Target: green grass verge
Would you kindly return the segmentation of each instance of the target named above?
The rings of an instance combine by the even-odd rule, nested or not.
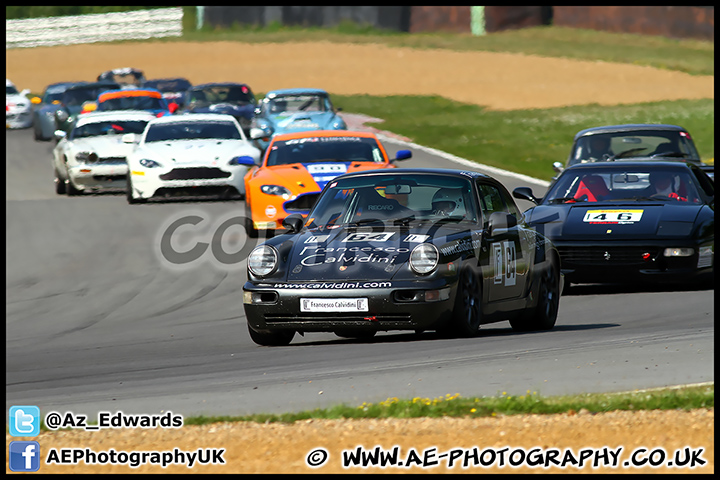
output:
[[[545,397],[529,390],[523,395],[510,395],[503,391],[492,397],[462,397],[458,394],[448,394],[443,397],[402,399],[393,397],[377,403],[364,403],[358,406],[342,404],[333,407],[292,413],[272,414],[258,414],[243,416],[192,416],[183,418],[183,425],[204,425],[223,422],[290,423],[310,419],[365,419],[388,418],[439,418],[443,417],[464,418],[496,417],[502,415],[536,414],[543,415],[585,411],[592,414],[614,411],[670,410],[690,410],[704,408],[714,408],[714,383],[677,388],[664,388],[616,393],[599,393]],[[45,424],[41,421],[41,431],[49,431]],[[58,430],[70,431],[70,427]]]
[[[282,26],[277,23],[262,27],[236,25],[231,28],[214,28],[206,27],[201,30],[194,30],[194,12],[186,10],[187,20],[182,37],[165,39],[168,41],[236,41],[248,43],[270,43],[323,41],[337,43],[381,44],[393,47],[471,51],[506,52],[594,61],[626,63],[680,71],[696,75],[714,75],[714,42],[634,34],[622,34],[592,30],[547,26],[510,30],[479,36],[451,33],[408,33],[380,30],[350,22],[343,22],[335,28],[307,28]]]
[[[714,158],[714,99],[665,101],[609,107],[594,105],[577,106],[548,109],[519,110],[506,112],[490,111],[479,106],[463,104],[441,97],[394,96],[380,97],[365,95],[346,96],[333,94],[333,102],[347,112],[361,113],[385,120],[372,126],[408,137],[415,143],[441,150],[469,160],[550,181],[554,173],[551,166],[554,161],[565,162],[569,154],[574,134],[587,127],[631,123],[665,123],[681,125],[690,132],[703,159]]]
[[[648,410],[688,410],[700,408],[714,408],[714,384],[676,389],[672,388],[613,394],[592,394],[545,397],[530,391],[521,396],[509,395],[504,392],[494,397],[476,397],[464,398],[457,394],[432,399],[426,398],[401,399],[391,398],[375,404],[367,403],[357,406],[340,405],[335,407],[295,413],[273,414],[262,414],[233,417],[190,417],[184,419],[184,425],[200,425],[212,423],[245,421],[252,422],[281,422],[290,423],[307,419],[357,419],[378,418],[461,417],[465,418],[494,417],[500,415],[535,414],[553,414],[575,411],[586,410],[591,413],[597,413],[621,410],[631,411]]]

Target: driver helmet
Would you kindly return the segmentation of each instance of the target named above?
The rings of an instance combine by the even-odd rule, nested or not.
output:
[[[463,215],[464,211],[462,193],[461,189],[455,188],[440,188],[434,195],[432,201],[432,206],[433,214],[436,215],[445,217],[455,215]]]

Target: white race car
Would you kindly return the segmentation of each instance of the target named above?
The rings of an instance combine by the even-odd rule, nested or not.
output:
[[[127,185],[127,155],[132,152],[134,146],[123,142],[124,134],[141,134],[148,123],[156,117],[149,111],[119,111],[97,112],[81,114],[68,136],[61,129],[54,132],[59,141],[53,150],[53,161],[56,193],[61,194],[75,195],[88,191],[125,189]]]
[[[225,114],[188,114],[156,118],[148,124],[135,149],[128,159],[129,168],[127,198],[129,203],[141,203],[151,198],[192,197],[244,198],[244,177],[249,167],[259,162],[260,150],[246,137],[235,117]],[[136,139],[136,135],[126,135],[123,140],[132,144]]]
[[[27,95],[31,90],[25,89],[20,92],[10,80],[6,78],[6,128],[28,128],[32,126],[32,104]]]

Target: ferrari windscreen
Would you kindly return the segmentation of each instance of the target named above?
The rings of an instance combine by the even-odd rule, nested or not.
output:
[[[699,204],[701,200],[695,182],[687,170],[637,167],[629,168],[619,166],[612,168],[585,168],[569,171],[562,175],[543,200],[544,204],[553,203],[640,201],[675,201]]]

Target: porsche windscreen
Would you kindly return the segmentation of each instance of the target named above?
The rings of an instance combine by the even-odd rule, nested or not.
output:
[[[614,159],[651,156],[660,157],[683,157],[699,159],[699,155],[688,133],[683,131],[651,130],[644,130],[635,132],[607,133],[598,133],[584,136],[578,139],[571,160],[570,164],[614,158]]]
[[[109,134],[125,134],[127,133],[142,134],[148,121],[134,120],[132,121],[123,120],[119,121],[108,121],[88,123],[74,128],[72,132],[72,139],[84,138]]]
[[[629,168],[620,165],[612,168],[584,168],[566,171],[542,200],[544,204],[551,204],[585,202],[621,202],[654,201],[663,202],[676,201],[680,203],[696,204],[701,202],[696,183],[687,170],[637,167]]]
[[[214,86],[201,89],[191,90],[189,98],[189,103],[199,106],[205,106],[213,104],[225,103],[236,104],[244,104],[255,103],[255,99],[250,90],[247,86]]]
[[[333,110],[328,98],[323,95],[284,95],[272,98],[267,103],[266,108],[269,114],[274,115],[286,114],[288,115],[300,112],[325,112]]]
[[[176,122],[151,125],[146,134],[145,143],[169,141],[182,140],[205,140],[209,139],[228,140],[243,140],[240,132],[234,123],[227,121],[190,121],[188,122]]]
[[[268,155],[267,166],[285,165],[298,163],[302,164],[324,162],[365,162],[384,163],[385,159],[376,139],[364,137],[343,136],[341,137],[312,137],[282,141],[277,141],[273,143]]]
[[[471,182],[467,179],[449,176],[425,174],[421,175],[404,174],[396,175],[362,176],[336,180],[329,184],[316,205],[309,215],[307,224],[311,228],[331,229],[343,226],[373,225],[377,223],[407,225],[411,223],[429,220],[435,222],[446,221],[451,223],[468,222],[477,222],[478,214]]]

